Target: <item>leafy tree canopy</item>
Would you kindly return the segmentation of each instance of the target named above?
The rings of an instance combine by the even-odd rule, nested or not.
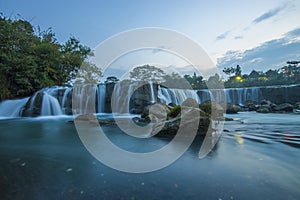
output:
[[[160,83],[161,82],[165,81],[165,72],[161,69],[157,67],[149,65],[142,65],[144,66],[140,66],[133,68],[130,72],[130,79],[134,81],[151,81]]]
[[[45,31],[41,31],[38,27],[36,33],[34,28],[28,21],[21,19],[13,20],[2,15],[0,15],[0,96],[0,100],[9,98],[13,98],[27,96],[44,87],[55,85],[63,85],[72,79],[74,79],[84,59],[89,55],[91,51],[88,47],[81,45],[77,38],[72,37],[63,44],[58,43],[54,33],[51,28]]]

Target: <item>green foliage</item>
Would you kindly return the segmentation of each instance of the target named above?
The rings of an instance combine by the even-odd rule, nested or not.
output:
[[[180,74],[173,72],[170,74],[168,74],[164,76],[165,81],[164,81],[163,85],[169,88],[188,89],[190,89],[190,87],[191,87],[188,81],[184,78],[180,76]]]
[[[235,76],[241,76],[242,72],[241,68],[238,64],[235,68],[232,67],[228,68],[230,67],[226,68],[225,69],[224,67],[223,72],[229,76],[232,76],[230,75],[235,74]]]
[[[224,82],[225,87],[228,88],[250,87],[259,86],[285,85],[294,84],[299,84],[300,82],[300,61],[287,61],[287,65],[279,69],[275,69],[273,70],[271,69],[264,73],[265,72],[258,72],[254,70],[248,75],[244,74],[244,75],[235,76],[231,76],[228,80]],[[228,68],[225,68],[222,72],[227,71]]]
[[[79,78],[84,81],[81,81],[86,84],[98,84],[100,81],[101,76],[102,78],[102,70],[95,65],[95,64],[85,61],[83,61],[81,66],[77,74],[77,78]]]
[[[218,74],[217,73],[213,76],[209,77],[207,81],[206,80],[206,85],[211,89],[222,89],[223,84],[224,85],[222,80]]]
[[[82,62],[90,52],[89,48],[81,45],[78,40],[72,37],[64,44],[59,44],[56,39],[54,34],[51,29],[41,32],[39,28],[37,35],[34,31],[34,27],[27,21],[21,19],[13,20],[0,15],[0,20],[0,100],[9,98],[13,98],[27,96],[44,87],[54,85],[62,85],[69,81],[75,77],[80,67]]]
[[[164,76],[165,78],[165,74],[163,70],[154,66],[146,65],[142,65],[144,66],[140,66],[136,67],[130,71],[130,79],[132,79],[134,81],[151,81],[159,83],[165,81]]]
[[[197,76],[195,72],[194,72],[193,76],[188,75],[184,75],[184,77],[189,83],[193,89],[202,89],[207,88],[202,76]]]
[[[211,111],[212,105],[211,101],[207,101],[202,103],[199,105],[199,107],[203,112],[207,114],[211,114],[212,110]]]
[[[110,76],[108,77],[107,77],[104,83],[107,84],[112,83],[116,83],[120,80],[116,77],[114,76]]]
[[[178,116],[181,112],[181,106],[179,105],[177,105],[173,107],[168,114],[169,119],[170,118],[174,118]]]

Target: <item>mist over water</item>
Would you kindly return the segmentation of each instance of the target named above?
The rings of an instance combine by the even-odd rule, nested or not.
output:
[[[203,138],[197,137],[186,153],[178,160],[170,166],[154,172],[142,174],[130,174],[116,171],[105,166],[90,155],[81,142],[72,123],[66,123],[73,117],[46,117],[4,120],[0,121],[0,161],[1,191],[1,196],[5,198],[41,198],[45,195],[51,199],[64,198],[83,199],[141,198],[204,199],[298,199],[300,195],[299,189],[300,185],[299,137],[299,124],[300,116],[293,114],[260,114],[248,112],[227,116],[237,119],[232,122],[226,122],[224,127],[225,131],[213,151],[203,159],[198,159],[198,154]],[[124,149],[135,152],[146,152],[161,148],[169,142],[171,138],[158,138],[142,139],[131,137],[121,131],[118,127],[110,126],[102,126],[103,130],[113,143]],[[98,115],[103,119],[112,117],[112,115]]]

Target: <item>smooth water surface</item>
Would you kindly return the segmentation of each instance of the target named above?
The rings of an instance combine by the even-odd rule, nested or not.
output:
[[[57,117],[10,119],[0,121],[0,193],[1,199],[300,199],[300,115],[284,114],[273,114],[241,113],[236,115],[229,115],[237,120],[225,123],[223,135],[214,150],[204,159],[199,159],[198,155],[202,138],[198,137],[185,154],[173,164],[161,170],[143,174],[129,174],[110,169],[92,157],[82,144],[75,129],[74,124],[66,122],[72,119],[71,117]],[[169,138],[160,138],[140,139],[131,137],[123,133],[116,127],[103,126],[104,130],[112,142],[124,149],[136,152],[146,152],[161,148],[169,142]]]

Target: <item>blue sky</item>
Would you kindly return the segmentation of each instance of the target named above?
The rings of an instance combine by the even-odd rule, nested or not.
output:
[[[253,69],[262,70],[280,65],[288,59],[300,59],[300,47],[299,43],[300,29],[300,1],[265,0],[239,1],[193,1],[189,0],[185,1],[166,0],[162,1],[155,0],[149,1],[136,0],[126,1],[105,1],[97,0],[85,1],[55,0],[47,1],[29,0],[25,1],[9,0],[0,0],[0,10],[4,15],[14,17],[19,15],[44,29],[52,27],[59,41],[63,42],[72,35],[79,38],[82,43],[93,48],[110,36],[129,29],[147,27],[160,27],[174,30],[186,35],[198,43],[208,54],[219,68],[240,64],[246,73]],[[276,59],[272,59],[272,54],[276,55]]]

